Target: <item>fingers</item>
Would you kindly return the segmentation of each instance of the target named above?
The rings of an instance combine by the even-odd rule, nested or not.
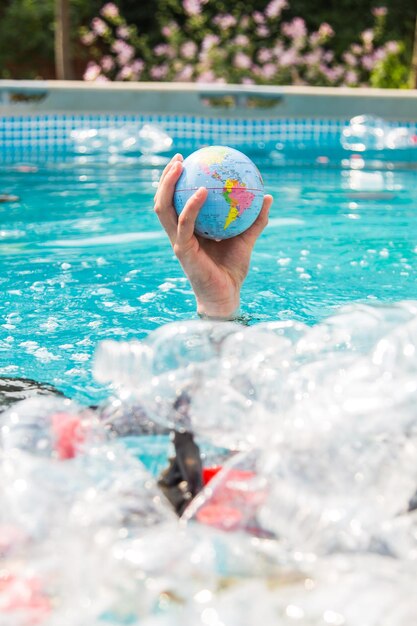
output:
[[[173,204],[173,198],[176,184],[182,172],[181,155],[176,155],[165,169],[162,175],[155,198],[155,202],[154,209],[163,227],[167,233],[172,243],[175,243],[177,227],[177,216]]]
[[[273,201],[272,195],[265,195],[264,198],[262,207],[260,212],[257,218],[250,228],[242,234],[243,239],[250,245],[253,247],[257,239],[260,235],[268,223],[269,211]]]
[[[186,251],[194,239],[194,234],[195,222],[202,206],[207,198],[208,193],[206,188],[200,187],[188,200],[178,219],[178,224],[176,244],[179,253]]]
[[[179,161],[182,162],[183,160],[183,156],[179,153],[178,153],[174,155],[174,156],[169,162],[164,169],[162,173],[161,177],[159,181],[158,190],[155,195],[155,198],[158,192],[160,187],[164,180],[168,172],[174,164]]]

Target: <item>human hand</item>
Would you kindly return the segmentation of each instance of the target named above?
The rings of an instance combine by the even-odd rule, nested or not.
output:
[[[248,273],[251,254],[256,241],[268,222],[268,215],[272,200],[271,195],[266,195],[259,215],[251,227],[238,236],[217,242],[198,236],[194,232],[196,218],[207,197],[207,188],[201,187],[190,197],[178,218],[173,203],[175,185],[181,174],[183,157],[177,153],[163,171],[155,197],[155,211],[171,242],[174,252],[191,284],[197,301],[197,312],[201,315],[213,318],[232,319],[239,309],[241,287]]]

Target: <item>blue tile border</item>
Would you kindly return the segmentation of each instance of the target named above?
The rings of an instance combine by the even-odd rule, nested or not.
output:
[[[119,128],[127,124],[131,125],[149,123],[158,125],[174,139],[174,148],[184,150],[194,150],[202,145],[219,143],[256,149],[275,149],[292,148],[301,149],[322,148],[335,149],[340,147],[340,135],[343,128],[348,124],[348,120],[320,119],[222,119],[190,115],[146,115],[44,114],[0,117],[0,161],[5,162],[19,158],[39,157],[72,151],[71,131],[92,128]],[[398,124],[414,129],[417,135],[417,123],[402,123]]]

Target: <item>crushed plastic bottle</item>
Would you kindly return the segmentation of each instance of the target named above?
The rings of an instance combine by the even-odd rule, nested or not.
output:
[[[113,397],[95,413],[63,399],[43,397],[15,404],[1,415],[0,478],[0,623],[9,626],[123,626],[208,625],[249,626],[260,621],[266,626],[365,626],[402,626],[414,623],[417,606],[414,591],[417,566],[417,301],[381,306],[349,305],[312,327],[289,321],[243,327],[237,324],[198,321],[165,325],[140,342],[105,342],[96,350],[95,371],[98,380],[112,384]],[[170,466],[164,486],[137,458],[157,458],[162,440],[174,429],[173,446],[190,452]],[[164,495],[170,479],[182,478],[181,463],[190,477],[186,487],[191,497],[178,510],[178,517]],[[125,439],[136,440],[137,448],[124,445]]]
[[[139,154],[150,155],[163,153],[169,151],[172,147],[173,141],[171,137],[158,126],[151,124],[143,124],[139,126],[127,125],[121,127],[99,128],[91,128],[72,131],[71,136],[74,146],[75,153],[87,155],[107,153],[111,155],[120,154]]]
[[[394,126],[390,124],[383,119],[372,115],[361,115],[353,117],[350,121],[349,125],[342,131],[341,140],[342,147],[346,150],[357,152],[389,150],[402,150],[412,148],[417,150],[417,134],[412,128]]]

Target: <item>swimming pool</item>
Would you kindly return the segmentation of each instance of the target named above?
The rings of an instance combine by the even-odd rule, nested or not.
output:
[[[295,623],[401,626],[415,617],[416,517],[410,502],[417,487],[416,370],[417,306],[415,282],[417,265],[416,170],[412,152],[352,154],[340,149],[340,134],[346,122],[331,120],[229,120],[163,116],[42,115],[6,118],[0,126],[0,192],[20,199],[0,204],[0,269],[1,297],[0,375],[48,381],[83,404],[95,403],[109,394],[91,376],[91,357],[102,339],[145,339],[143,368],[130,367],[130,380],[144,414],[162,426],[183,426],[188,419],[202,449],[204,470],[221,473],[192,502],[179,522],[153,479],[167,463],[168,436],[135,436],[127,399],[122,406],[119,432],[115,411],[110,432],[96,415],[59,398],[28,400],[2,415],[0,479],[0,554],[5,557],[0,613],[14,626],[35,622],[56,626],[235,624],[253,626],[261,617],[264,624],[290,626]],[[72,129],[146,122],[157,123],[173,137],[172,151],[189,152],[205,143],[227,143],[248,151],[263,173],[267,190],[275,197],[270,223],[257,245],[242,296],[242,309],[250,326],[184,321],[195,317],[193,296],[152,210],[152,197],[167,156],[75,152],[69,135]],[[103,344],[99,380],[115,379],[121,347]],[[346,309],[340,306],[354,301],[366,304]],[[397,306],[365,306],[397,302]]]
[[[103,339],[139,339],[166,322],[189,319],[195,315],[193,295],[152,210],[152,200],[161,171],[171,153],[157,156],[91,154],[75,154],[69,131],[75,128],[116,126],[149,121],[165,129],[174,139],[172,151],[186,154],[206,143],[224,143],[246,150],[261,169],[267,190],[275,197],[269,225],[254,251],[251,271],[242,293],[242,310],[252,324],[260,321],[294,319],[313,325],[346,302],[390,302],[415,298],[417,261],[417,200],[415,164],[411,159],[400,167],[388,160],[368,163],[361,154],[354,158],[340,148],[340,134],[345,124],[338,121],[228,121],[166,116],[42,116],[3,119],[0,158],[0,192],[17,195],[20,200],[0,204],[1,225],[0,278],[2,286],[0,304],[1,324],[0,375],[23,376],[56,384],[63,392],[83,402],[96,402],[106,394],[91,378],[91,358],[97,343]]]

